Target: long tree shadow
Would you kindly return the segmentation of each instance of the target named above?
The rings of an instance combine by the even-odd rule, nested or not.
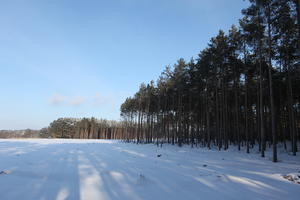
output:
[[[289,195],[285,188],[289,188],[294,187],[297,192],[295,185],[280,179],[277,180],[270,176],[266,177],[262,174],[253,174],[253,169],[259,170],[251,166],[246,166],[248,162],[233,167],[228,169],[222,166],[224,160],[215,161],[209,158],[205,161],[201,162],[187,159],[183,161],[176,159],[168,159],[168,163],[163,161],[158,164],[154,164],[159,160],[152,154],[142,153],[136,153],[134,149],[129,150],[125,148],[119,147],[106,154],[102,152],[98,154],[94,152],[85,154],[86,158],[92,166],[97,172],[103,182],[102,187],[109,199],[121,199],[127,196],[131,199],[172,199],[176,198],[193,199],[198,199],[205,194],[205,198],[218,198],[227,197],[231,199],[252,199],[253,196],[258,196],[265,199],[278,199]],[[203,163],[207,164],[204,168]],[[178,165],[179,161],[182,164]],[[251,171],[244,171],[248,169]],[[230,166],[227,162],[227,166]]]
[[[0,177],[0,188],[1,200],[22,199],[26,200],[35,199],[39,200],[68,199],[79,199],[79,178],[77,173],[78,161],[78,155],[72,150],[74,145],[70,144],[64,144],[64,146],[58,144],[36,145],[28,145],[28,143],[18,143],[19,147],[23,145],[24,149],[36,148],[30,151],[25,152],[21,155],[11,158],[9,163],[10,173],[5,176]],[[1,158],[6,159],[1,156]]]
[[[272,168],[274,164],[267,166],[265,161],[259,158],[248,162],[247,156],[224,159],[221,158],[226,155],[213,156],[214,152],[206,151],[204,157],[202,152],[195,153],[183,148],[179,152],[172,150],[158,150],[150,146],[139,146],[123,144],[106,144],[92,143],[80,144],[76,143],[52,144],[45,145],[23,142],[15,144],[8,144],[0,143],[0,170],[6,169],[11,170],[9,174],[0,175],[0,188],[1,200],[21,199],[60,200],[66,199],[75,200],[80,199],[121,200],[128,199],[132,200],[169,199],[220,199],[224,198],[231,199],[251,199],[256,196],[265,199],[281,199],[285,197],[290,197],[290,190],[299,195],[299,186],[272,175],[277,170]],[[285,165],[278,163],[281,171],[293,169],[295,165]],[[157,153],[163,154],[157,158]],[[6,156],[5,152],[10,152]]]
[[[127,151],[111,151],[107,154],[104,152],[97,154],[94,152],[86,153],[84,159],[86,164],[87,164],[94,170],[101,181],[101,192],[106,193],[101,196],[107,199],[183,199],[199,199],[203,191],[206,192],[209,197],[214,198],[219,197],[214,192],[208,192],[212,189],[205,184],[189,178],[184,179],[181,174],[168,169],[159,168],[155,168],[155,166],[139,166],[138,161],[135,166],[123,161],[128,157],[121,158],[129,152]],[[178,188],[178,182],[182,182],[183,188]],[[150,159],[146,157],[137,157],[141,159]],[[197,187],[201,190],[195,193]],[[126,153],[122,155],[122,152]],[[182,191],[179,194],[178,191]]]

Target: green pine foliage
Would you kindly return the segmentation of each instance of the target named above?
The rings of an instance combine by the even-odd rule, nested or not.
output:
[[[235,144],[240,151],[241,146],[246,146],[247,152],[257,143],[263,157],[267,146],[273,146],[273,162],[277,161],[276,145],[278,141],[283,143],[287,149],[286,141],[291,141],[293,154],[296,155],[299,137],[300,121],[300,69],[299,64],[300,53],[299,0],[250,0],[250,6],[242,11],[243,17],[239,22],[239,27],[233,26],[227,34],[222,30],[209,41],[207,48],[201,51],[196,59],[192,59],[188,62],[181,58],[173,67],[167,66],[155,84],[152,80],[149,84],[141,84],[140,88],[133,97],[129,97],[121,106],[121,113],[124,129],[122,139],[138,143],[169,143],[181,145],[186,144],[193,146],[205,146],[209,148],[227,149],[230,144]]]

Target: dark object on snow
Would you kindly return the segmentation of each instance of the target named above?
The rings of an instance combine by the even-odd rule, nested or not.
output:
[[[5,171],[0,171],[0,175],[5,174],[9,174],[10,172],[11,171],[3,170]]]
[[[161,157],[163,155],[159,154],[158,153],[157,157]]]
[[[290,174],[289,175],[285,175],[282,177],[290,181],[300,184],[300,174]]]
[[[207,167],[206,163],[205,165],[204,163],[203,167]]]

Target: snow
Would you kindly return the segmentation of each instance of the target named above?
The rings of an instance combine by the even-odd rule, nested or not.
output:
[[[261,158],[255,150],[248,154],[236,151],[234,146],[228,151],[209,150],[204,148],[179,147],[168,145],[159,148],[152,144],[138,145],[109,140],[78,140],[56,139],[0,139],[0,200],[13,200],[17,199],[28,200],[62,200],[67,199],[74,200],[79,199],[94,200],[134,200],[143,199],[147,200],[160,199],[165,200],[234,199],[273,199],[299,199],[300,193],[300,185],[283,177],[300,173],[300,157],[290,155],[284,151],[279,151],[280,162],[276,163],[271,162],[271,152],[266,151],[266,158]]]

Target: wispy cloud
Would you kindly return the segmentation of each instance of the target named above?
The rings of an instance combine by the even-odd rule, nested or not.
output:
[[[80,96],[76,96],[72,98],[67,102],[71,105],[77,106],[83,104],[85,102],[85,98]]]
[[[92,104],[95,106],[100,106],[106,103],[107,101],[107,97],[106,97],[102,95],[98,92],[92,99]]]
[[[120,98],[119,95],[115,94],[109,94],[97,92],[94,96],[67,96],[62,95],[58,94],[54,94],[48,98],[48,103],[53,106],[62,106],[60,105],[67,106],[79,106],[86,105],[84,106],[102,107],[111,108],[117,106],[116,104],[117,104],[116,100]]]
[[[60,105],[65,103],[66,102],[66,98],[65,97],[58,94],[53,94],[55,95],[50,96],[48,100],[48,103],[51,105]]]
[[[53,95],[49,97],[48,102],[51,105],[55,106],[62,105],[66,105],[77,106],[81,105],[85,102],[85,98],[81,96],[68,97],[58,94],[53,94]]]
[[[116,104],[116,100],[120,97],[116,94],[106,94],[105,92],[105,94],[98,92],[91,100],[93,106],[100,107],[104,106],[113,107],[117,106]]]

